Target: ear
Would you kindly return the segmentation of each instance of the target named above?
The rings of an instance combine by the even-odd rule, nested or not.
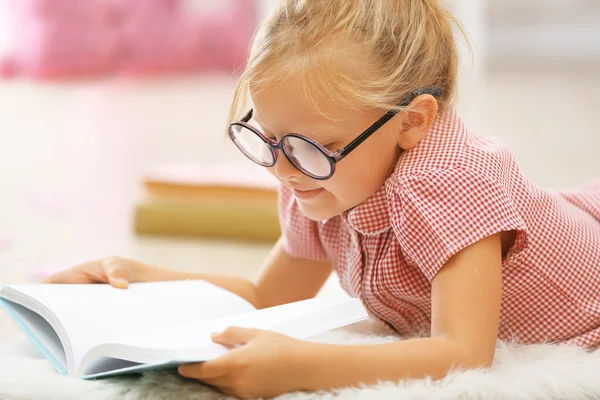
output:
[[[398,146],[404,150],[409,150],[415,146],[426,136],[434,122],[438,111],[438,104],[435,98],[428,94],[424,94],[415,98],[403,113],[404,115],[402,122],[403,125],[398,137]]]

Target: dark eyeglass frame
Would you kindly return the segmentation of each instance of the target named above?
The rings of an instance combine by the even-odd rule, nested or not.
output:
[[[304,174],[315,180],[326,180],[331,178],[335,172],[335,168],[336,164],[348,155],[368,138],[396,115],[401,110],[397,109],[389,111],[365,130],[347,145],[341,149],[335,151],[331,151],[327,149],[319,143],[309,138],[299,134],[293,133],[289,133],[285,135],[278,141],[269,138],[253,126],[249,125],[248,122],[252,117],[254,109],[250,109],[248,113],[239,121],[230,123],[229,128],[229,136],[239,150],[248,158],[252,161],[264,167],[273,167],[277,162],[277,158],[281,150],[290,163],[297,169]],[[330,171],[329,175],[321,177],[310,173],[294,162],[292,156],[288,155],[283,144],[288,137],[293,137],[307,142],[311,144],[325,156],[330,165]],[[252,131],[264,142],[269,146],[273,159],[273,163],[261,163],[254,159],[243,150],[237,143],[233,129],[236,125],[246,128]],[[427,87],[416,90],[403,99],[398,105],[399,108],[407,106],[417,97],[424,94],[429,94],[435,97],[439,97],[443,94],[441,88],[435,87]]]

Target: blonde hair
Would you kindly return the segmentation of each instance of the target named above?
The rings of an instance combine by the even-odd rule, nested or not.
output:
[[[254,38],[247,64],[236,87],[229,117],[230,122],[241,117],[245,110],[250,90],[259,91],[287,81],[291,78],[300,79],[300,90],[297,94],[309,105],[317,107],[317,98],[354,108],[381,109],[385,110],[396,109],[399,102],[411,92],[419,88],[434,86],[442,89],[442,96],[437,99],[441,110],[451,103],[455,92],[458,58],[452,27],[453,23],[466,36],[460,24],[438,0],[282,0],[259,28]]]

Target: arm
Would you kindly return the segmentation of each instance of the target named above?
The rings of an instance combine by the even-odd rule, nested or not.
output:
[[[302,350],[298,352],[296,362],[300,365],[303,384],[302,389],[314,390],[373,383],[384,380],[396,381],[407,378],[421,378],[428,376],[438,379],[444,377],[452,367],[468,369],[491,366],[494,354],[499,320],[501,296],[501,251],[500,234],[496,234],[466,248],[451,258],[432,281],[432,325],[431,338],[415,339],[380,345],[351,346],[309,343],[303,343]]]
[[[134,273],[136,281],[160,281],[190,279],[204,280],[234,293],[245,299],[259,309],[311,298],[315,296],[331,273],[332,269],[330,263],[293,258],[284,251],[281,238],[275,245],[263,265],[256,283],[237,277],[220,275],[189,273],[154,267],[149,267],[140,263],[134,263]]]

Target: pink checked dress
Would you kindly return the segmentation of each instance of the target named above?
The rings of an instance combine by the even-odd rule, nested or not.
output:
[[[486,237],[502,231],[516,231],[516,241],[502,262],[503,293],[498,338],[523,343],[566,343],[592,347],[600,346],[600,182],[568,193],[540,189],[523,176],[506,146],[495,140],[470,134],[453,111],[439,115],[429,134],[415,147],[401,156],[394,172],[380,189],[363,203],[341,215],[322,222],[311,221],[302,214],[290,190],[281,187],[279,204],[284,248],[293,257],[331,261],[339,277],[341,285],[351,296],[360,298],[371,315],[404,336],[431,330],[431,283],[437,273],[453,254]]]

